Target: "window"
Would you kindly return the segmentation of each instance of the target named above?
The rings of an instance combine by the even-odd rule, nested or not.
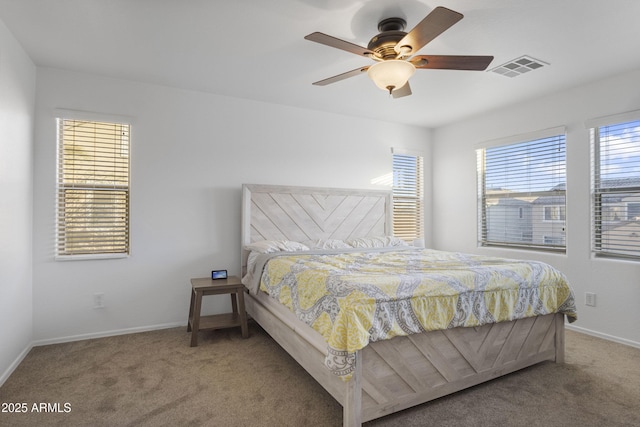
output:
[[[640,220],[640,203],[628,203],[627,206],[627,220]]]
[[[563,241],[561,237],[555,236],[544,236],[544,243],[550,245],[561,245]]]
[[[57,119],[58,140],[57,181],[56,255],[59,259],[85,257],[113,257],[127,255],[129,251],[129,142],[130,130],[128,124],[80,120]]]
[[[423,202],[423,160],[421,156],[406,154],[393,153],[393,227],[394,235],[408,242],[423,238],[423,219],[424,215]]]
[[[598,119],[591,122],[592,154],[592,246],[596,255],[633,258],[640,259],[640,112]],[[634,116],[636,120],[628,120]]]
[[[565,188],[566,176],[566,154],[564,128],[555,128],[523,136],[519,136],[489,143],[477,150],[478,192],[478,234],[479,244],[483,246],[495,245],[564,251],[566,246],[565,239],[566,204]]]
[[[553,206],[544,206],[544,221],[566,221],[565,209],[565,205],[557,205]]]

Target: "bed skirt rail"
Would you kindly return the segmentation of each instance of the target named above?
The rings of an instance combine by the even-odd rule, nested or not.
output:
[[[564,347],[563,335],[564,315],[550,315],[486,325],[475,328],[458,328],[394,338],[393,340],[370,343],[362,352],[362,422],[377,418],[459,391],[546,360],[559,360],[557,346]]]
[[[249,294],[246,299],[246,307],[250,316],[321,385],[343,406],[343,425],[351,427],[459,391],[546,360],[564,363],[564,314],[553,314],[499,323],[473,328],[458,328],[441,331],[433,331],[371,343],[356,354],[356,370],[350,382],[345,382],[329,372],[324,363],[326,352],[320,350],[317,343],[310,343],[303,334],[299,333],[301,326],[275,315]]]

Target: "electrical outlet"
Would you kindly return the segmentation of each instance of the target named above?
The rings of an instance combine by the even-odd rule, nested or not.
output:
[[[595,307],[596,305],[596,295],[595,293],[587,292],[585,294],[585,305]]]
[[[104,308],[105,307],[104,298],[104,293],[94,293],[94,309]]]

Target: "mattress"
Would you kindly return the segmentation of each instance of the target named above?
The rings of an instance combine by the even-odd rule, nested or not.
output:
[[[541,262],[517,260],[409,247],[401,248],[385,248],[272,253],[256,256],[252,272],[244,279],[251,292],[264,292],[288,308],[299,319],[323,336],[327,344],[326,366],[336,375],[348,381],[354,369],[355,353],[371,342],[422,332],[460,327],[472,327],[553,313],[564,313],[571,323],[577,319],[574,295],[564,275],[550,265]]]

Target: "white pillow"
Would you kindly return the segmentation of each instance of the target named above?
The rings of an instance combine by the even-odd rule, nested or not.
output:
[[[247,274],[243,279],[243,283],[246,284],[250,283],[253,276],[253,272],[259,254],[264,254],[283,251],[285,252],[302,251],[306,251],[310,249],[307,246],[297,242],[284,240],[279,240],[275,241],[271,240],[265,240],[252,243],[244,246],[246,250],[250,251],[247,262]]]
[[[252,275],[250,277],[253,275],[253,271],[255,268],[257,258],[260,254],[256,252],[252,251],[251,251],[248,256],[247,265],[247,271],[248,275]]]
[[[399,238],[392,236],[375,236],[371,237],[367,237],[351,239],[346,242],[354,248],[377,248],[386,247],[407,246],[407,243],[403,240]]]
[[[312,249],[347,249],[352,247],[342,240],[336,239],[317,239],[313,240],[308,240],[303,243]]]
[[[291,252],[292,251],[304,251],[309,250],[309,247],[301,243],[292,241],[284,240],[263,240],[246,245],[245,249],[263,254],[281,251]]]

